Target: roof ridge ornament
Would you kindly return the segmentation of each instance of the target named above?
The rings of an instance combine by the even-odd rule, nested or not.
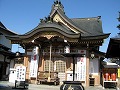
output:
[[[55,0],[52,8],[58,7],[57,8],[59,7],[64,13],[64,7],[61,2],[60,0]]]
[[[47,17],[44,18],[46,19],[40,19],[41,24],[42,23],[53,22],[53,18],[49,16]]]
[[[55,0],[54,3],[55,4],[61,4],[61,1],[59,0]]]

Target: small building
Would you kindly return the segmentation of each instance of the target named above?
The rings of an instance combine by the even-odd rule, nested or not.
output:
[[[105,87],[109,88],[107,87],[111,88],[109,87],[116,88],[117,86],[118,80],[117,71],[118,67],[119,68],[117,64],[115,63],[107,62],[103,62],[102,76],[101,80],[102,78],[102,82],[103,88]]]
[[[118,64],[118,66],[119,66],[117,70],[117,76],[118,80],[117,84],[118,82],[117,87],[120,87],[120,33],[118,33],[118,36],[111,38],[110,37],[109,43],[107,48],[106,55],[105,57],[107,58],[111,58],[114,60],[111,60]],[[120,11],[119,13],[119,17],[117,18],[120,23]],[[118,25],[117,28],[120,29],[120,25]]]
[[[110,38],[110,39],[106,53],[106,58],[110,58],[115,59],[114,62],[115,62],[120,66],[120,38],[118,37],[113,37],[115,38]],[[117,86],[118,85],[119,88],[120,86],[120,82],[119,84],[120,80],[120,68],[119,66],[117,69],[117,75],[116,73],[118,80],[117,84],[118,82]],[[118,33],[118,35],[119,35],[119,34]]]
[[[62,4],[59,0],[56,0],[52,6],[52,8],[50,14],[45,19],[41,19],[39,24],[35,28],[28,32],[22,35],[10,35],[6,38],[10,39],[12,44],[19,44],[25,49],[24,64],[27,67],[26,78],[30,80],[31,83],[35,83],[39,77],[38,72],[46,71],[53,72],[58,72],[58,76],[60,80],[60,82],[67,80],[69,81],[72,80],[73,62],[71,57],[64,57],[60,54],[65,53],[77,53],[84,54],[84,56],[82,57],[75,57],[75,73],[76,75],[75,80],[83,82],[87,87],[89,84],[89,74],[90,74],[94,75],[91,77],[95,78],[95,85],[99,85],[100,83],[100,59],[100,55],[104,55],[99,51],[99,47],[102,46],[104,39],[108,38],[110,34],[110,33],[104,34],[102,28],[102,22],[100,18],[102,18],[100,16],[96,17],[86,18],[70,18],[66,16],[63,5]]]
[[[11,52],[12,46],[13,45],[9,42],[11,41],[4,36],[9,35],[15,35],[17,34],[7,29],[2,23],[1,21],[0,23],[0,80],[6,80],[4,79],[8,78],[9,74],[9,69],[14,67],[14,62],[13,58],[15,57],[15,53]]]

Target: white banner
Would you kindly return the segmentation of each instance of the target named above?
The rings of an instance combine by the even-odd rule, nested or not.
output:
[[[37,77],[38,67],[38,63],[39,57],[38,52],[39,48],[36,46],[35,48],[34,46],[31,57],[30,70],[30,77],[32,77],[36,78]]]
[[[80,81],[85,81],[86,79],[86,57],[77,57],[77,80]],[[86,54],[86,51],[85,50],[80,50],[80,51],[81,54]],[[81,52],[82,51],[82,53]]]
[[[81,81],[85,81],[86,79],[85,80],[86,72],[86,57],[78,57],[77,60],[77,80]]]

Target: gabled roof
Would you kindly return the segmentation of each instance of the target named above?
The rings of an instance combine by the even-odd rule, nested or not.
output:
[[[100,20],[101,16],[88,18],[70,18],[72,19],[69,18],[65,15],[64,8],[60,1],[57,1],[57,2],[53,4],[52,9],[50,15],[51,18],[55,18],[53,17],[57,14],[62,18],[65,23],[67,23],[72,26],[77,30],[78,30],[78,31],[81,35],[81,36],[85,37],[83,36],[87,37],[85,36],[91,36],[104,35],[102,28],[102,21]]]
[[[74,22],[65,15],[64,9],[62,4],[60,3],[62,2],[57,2],[59,3],[54,3],[51,11],[50,16],[52,18],[57,14],[61,17],[66,24],[68,24],[73,27],[77,30],[78,30],[78,33],[85,33],[85,31],[84,31],[77,26]]]

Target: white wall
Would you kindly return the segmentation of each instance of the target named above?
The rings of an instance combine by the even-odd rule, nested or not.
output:
[[[92,74],[98,74],[99,72],[99,59],[97,58],[93,58],[95,59],[90,59],[89,68],[89,73]]]

